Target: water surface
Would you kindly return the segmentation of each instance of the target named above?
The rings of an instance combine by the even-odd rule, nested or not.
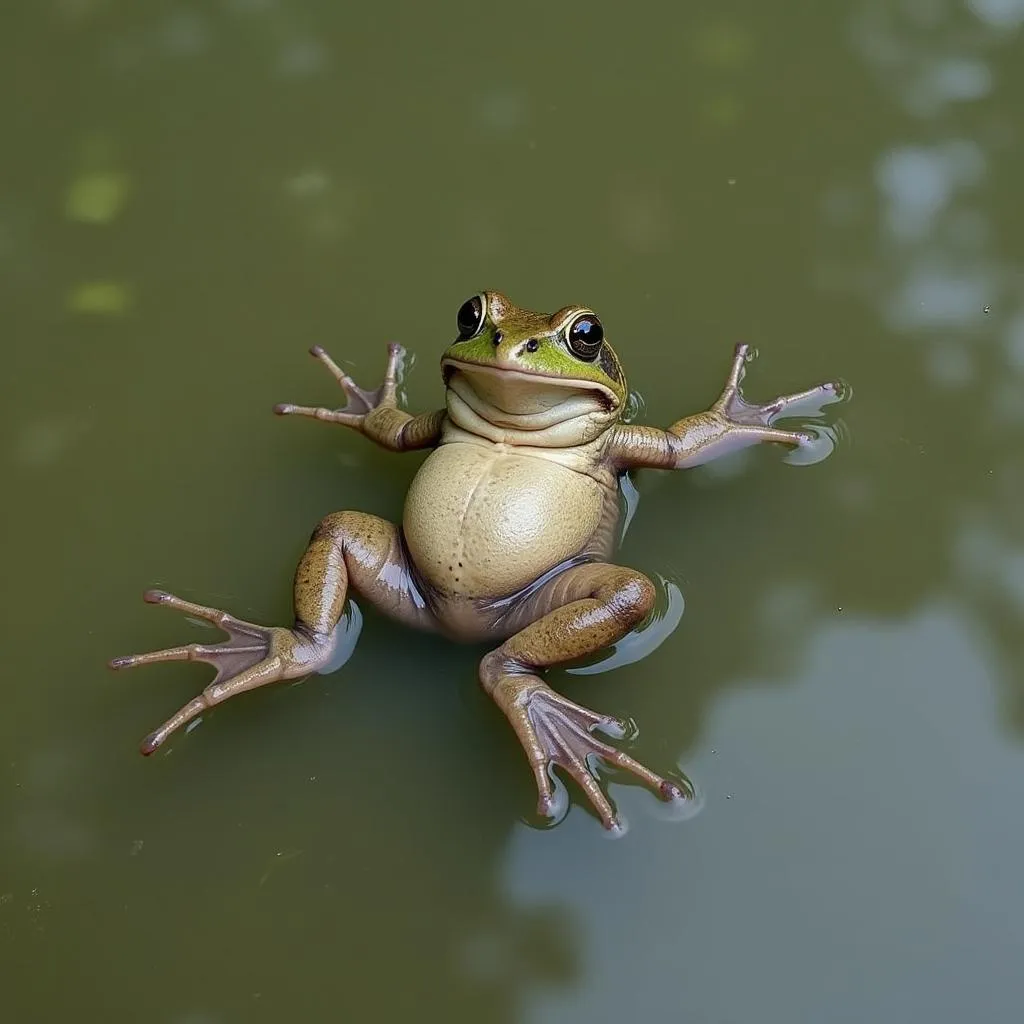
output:
[[[352,5],[274,0],[135,4],[122,0],[45,0],[0,12],[0,288],[2,372],[4,714],[0,715],[0,974],[9,1019],[189,1022],[376,1020],[689,1022],[1004,1022],[1018,1012],[1024,927],[1024,675],[1024,337],[1020,0],[691,4]],[[305,351],[322,343],[372,387],[391,339],[409,347],[408,403],[420,410],[439,402],[437,363],[463,299],[488,286],[536,309],[586,302],[598,310],[652,421],[664,424],[713,400],[737,339],[759,348],[746,388],[757,399],[840,375],[855,393],[834,415],[839,447],[824,463],[798,467],[768,448],[688,474],[639,476],[640,505],[620,558],[677,587],[686,605],[678,628],[644,660],[595,675],[551,674],[570,697],[637,721],[633,754],[663,772],[679,765],[701,791],[700,813],[674,822],[646,791],[609,781],[630,831],[610,842],[574,791],[568,817],[554,829],[538,828],[530,772],[508,728],[474,683],[478,650],[408,633],[368,612],[356,654],[339,672],[235,699],[148,761],[136,755],[137,740],[204,685],[204,670],[180,664],[112,675],[107,658],[205,635],[138,597],[155,585],[269,624],[289,619],[291,572],[313,525],[329,511],[352,507],[395,518],[420,456],[392,456],[337,428],[271,416],[275,401],[334,402],[332,383]]]

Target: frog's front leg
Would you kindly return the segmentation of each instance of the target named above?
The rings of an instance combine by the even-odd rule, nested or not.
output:
[[[584,790],[606,828],[614,830],[621,827],[614,810],[587,764],[594,755],[636,775],[666,801],[686,797],[684,790],[592,734],[594,726],[623,733],[622,723],[572,702],[546,685],[538,673],[549,666],[583,657],[617,641],[648,616],[655,599],[655,589],[647,578],[633,569],[598,562],[566,570],[517,606],[500,627],[518,631],[481,661],[479,673],[482,684],[508,718],[531,763],[539,795],[538,812],[549,816],[553,810],[551,770],[555,764],[565,770]]]
[[[691,468],[738,450],[763,442],[773,442],[795,447],[807,445],[814,439],[806,432],[779,429],[774,426],[776,420],[801,405],[822,405],[839,400],[842,390],[838,382],[826,382],[804,391],[781,396],[760,405],[747,402],[740,388],[750,350],[747,344],[738,344],[735,349],[733,362],[723,392],[707,411],[682,418],[667,429],[628,424],[615,427],[611,433],[607,451],[610,462],[619,469],[642,468]]]
[[[297,415],[343,425],[356,430],[382,446],[394,451],[408,451],[432,446],[438,442],[445,417],[444,409],[415,416],[397,407],[397,384],[404,351],[401,345],[393,343],[388,346],[388,358],[383,382],[377,389],[370,391],[362,388],[318,345],[310,349],[310,353],[325,366],[338,383],[346,397],[346,406],[336,409],[280,403],[273,408],[278,415]]]
[[[340,512],[327,516],[314,532],[297,569],[294,584],[295,624],[290,628],[266,627],[235,618],[227,612],[189,602],[163,591],[151,590],[144,595],[145,601],[166,606],[213,623],[229,635],[226,641],[215,644],[191,644],[150,653],[113,658],[109,665],[116,669],[167,661],[202,661],[217,669],[213,682],[141,742],[141,752],[149,755],[176,730],[215,705],[235,695],[277,681],[293,679],[313,673],[331,661],[337,642],[335,630],[350,588],[390,616],[417,628],[432,629],[434,621],[415,585],[397,527],[374,516],[358,512]]]

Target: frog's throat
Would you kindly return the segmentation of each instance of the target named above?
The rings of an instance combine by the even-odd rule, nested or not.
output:
[[[555,447],[580,444],[595,438],[618,414],[619,401],[612,391],[594,382],[545,376],[527,371],[488,367],[446,361],[447,404],[450,417],[458,426],[492,440]]]
[[[535,420],[534,430],[580,414],[585,403],[587,409],[596,408],[606,412],[617,410],[620,403],[618,396],[607,386],[591,380],[562,377],[517,367],[473,363],[449,358],[442,361],[442,370],[447,385],[457,382],[461,393],[471,391],[480,404],[492,408],[498,420],[504,418],[529,430],[528,419]]]

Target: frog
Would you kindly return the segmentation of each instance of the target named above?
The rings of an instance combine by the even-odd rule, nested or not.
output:
[[[840,397],[842,384],[834,380],[760,404],[747,400],[740,386],[753,353],[747,344],[736,345],[723,389],[711,406],[662,428],[634,422],[626,376],[601,320],[589,306],[571,305],[549,314],[522,309],[499,291],[483,291],[464,301],[456,313],[457,335],[440,357],[444,407],[416,415],[401,407],[399,387],[406,349],[390,343],[382,384],[365,390],[319,345],[309,350],[340,386],[345,402],[337,408],[283,403],[273,409],[280,416],[309,418],[354,430],[391,453],[430,450],[409,484],[400,523],[359,511],[334,511],[317,524],[294,572],[294,622],[288,626],[263,626],[154,588],[143,599],[213,624],[227,639],[112,658],[110,667],[120,669],[173,661],[199,661],[215,669],[213,681],[141,741],[140,752],[149,756],[180,729],[228,699],[271,683],[300,679],[332,666],[346,604],[353,595],[398,624],[489,648],[477,665],[478,682],[510,724],[533,772],[539,816],[555,816],[559,771],[577,784],[603,828],[621,833],[623,822],[595,771],[600,761],[629,774],[666,802],[688,801],[693,793],[677,776],[658,774],[623,750],[624,721],[574,702],[548,684],[546,670],[596,656],[645,626],[656,606],[658,591],[648,575],[613,560],[619,542],[623,478],[638,470],[685,470],[763,442],[798,450],[814,444],[815,433],[776,424],[806,402],[825,404]]]

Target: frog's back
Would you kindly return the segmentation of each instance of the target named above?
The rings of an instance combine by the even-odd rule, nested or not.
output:
[[[477,600],[498,599],[520,591],[550,569],[588,549],[608,517],[608,502],[616,499],[608,484],[541,454],[524,454],[522,449],[493,444],[451,442],[440,445],[422,465],[408,492],[402,525],[410,555],[424,582],[444,595]]]

